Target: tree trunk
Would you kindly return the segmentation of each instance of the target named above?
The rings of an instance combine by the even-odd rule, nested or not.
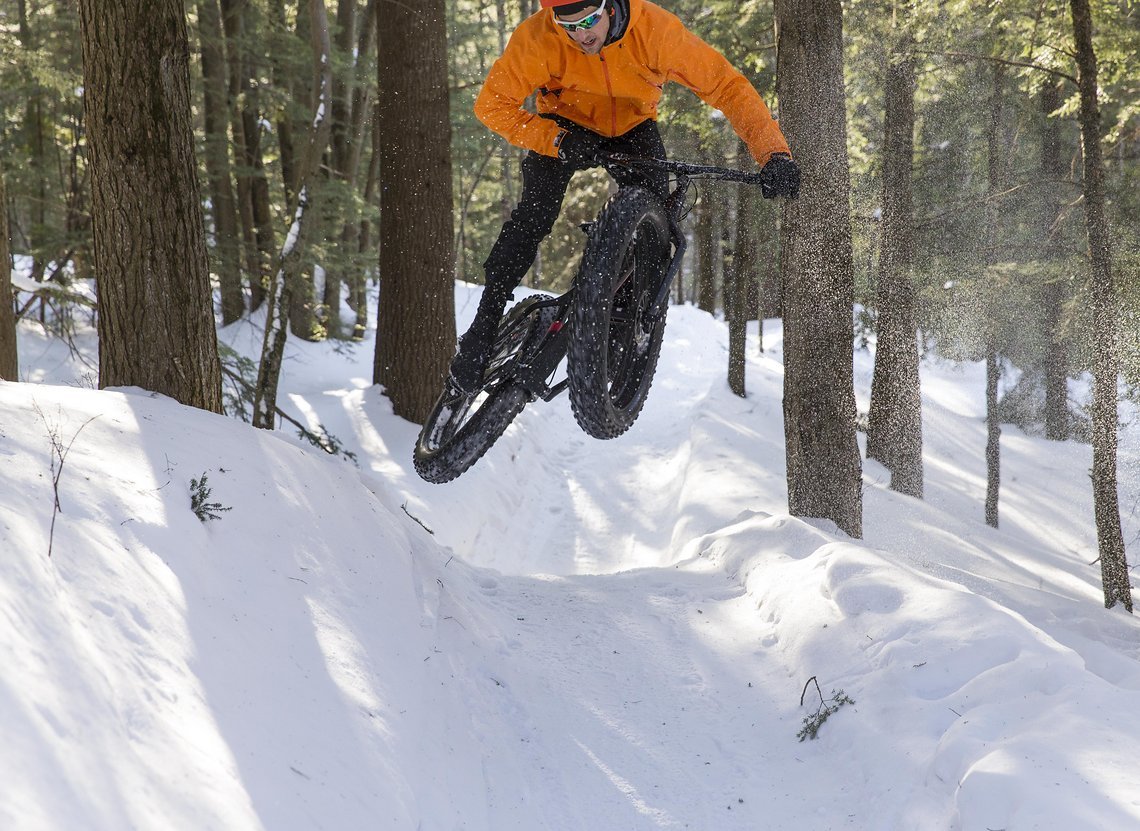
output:
[[[994,528],[999,527],[1000,458],[1000,442],[1001,428],[998,416],[998,386],[1000,378],[1000,358],[995,348],[991,345],[987,345],[986,354],[986,424],[987,438],[985,452],[987,479],[984,513],[986,524]]]
[[[331,141],[331,176],[351,188],[355,172],[350,169],[354,141],[352,104],[356,87],[356,63],[364,58],[364,54],[352,55],[357,27],[356,12],[357,0],[338,0],[334,46],[339,59],[345,62],[346,68],[334,74],[332,105]],[[342,337],[340,312],[342,288],[346,272],[352,268],[351,261],[334,257],[326,266],[319,316],[327,337],[338,339]],[[337,197],[334,214],[340,230],[340,252],[342,256],[354,250],[348,237],[355,235],[357,227],[351,206],[352,200],[346,192]]]
[[[1005,180],[1003,157],[1002,125],[1004,102],[1004,65],[995,61],[992,65],[992,93],[989,124],[987,130],[987,152],[988,186],[984,213],[985,221],[983,262],[989,266],[999,261],[997,230],[1001,215],[999,202]],[[998,412],[998,384],[1000,376],[1000,358],[996,342],[998,322],[992,321],[987,324],[991,328],[986,337],[986,406],[987,441],[985,453],[987,472],[987,486],[984,507],[985,522],[992,527],[999,527],[1000,469],[1000,424]]]
[[[701,199],[697,207],[697,219],[694,233],[695,239],[696,259],[697,307],[710,314],[715,314],[716,308],[717,283],[713,250],[716,243],[714,229],[715,225],[713,205],[711,199]]]
[[[854,538],[862,535],[861,461],[856,436],[856,412],[853,379],[853,333],[854,271],[849,209],[850,178],[847,158],[842,29],[842,12],[839,0],[776,0],[778,85],[781,125],[804,174],[800,198],[785,202],[782,232],[781,268],[784,285],[785,365],[784,404],[789,510],[793,515],[827,518]]]
[[[3,167],[0,165],[0,379],[11,381],[18,381],[18,356],[15,317],[13,306],[14,299],[11,281],[11,258],[7,204]]]
[[[47,228],[47,176],[48,164],[44,117],[44,99],[40,79],[33,77],[28,79],[30,90],[24,109],[24,128],[31,180],[31,197],[28,208],[30,216],[29,227],[25,233],[32,258],[31,279],[37,282],[43,281],[46,264],[44,234]],[[28,54],[35,54],[37,43],[30,24],[26,0],[20,0],[17,9],[19,43]],[[42,323],[44,319],[44,308],[41,302],[40,314]]]
[[[282,181],[286,202],[293,205],[295,195],[294,186],[296,180],[295,163],[295,144],[293,132],[294,123],[287,107],[280,107],[276,123]],[[297,44],[296,33],[290,35],[286,16],[284,0],[270,0],[268,5],[270,17],[269,29],[274,33],[275,40],[281,43]],[[275,88],[291,95],[294,89],[293,82],[283,65],[277,49],[270,54],[273,84]],[[298,15],[298,26],[303,25],[304,15]],[[299,93],[303,96],[308,95],[308,90],[302,89]]]
[[[317,176],[323,152],[329,141],[332,85],[329,32],[324,0],[310,0],[310,29],[314,64],[315,110],[307,144],[299,167],[295,203],[291,205],[293,220],[278,258],[278,269],[271,286],[264,341],[255,395],[253,422],[255,427],[272,429],[275,421],[277,392],[284,349],[288,334],[292,292],[298,284],[297,273],[306,266],[305,250],[312,233],[310,190]]]
[[[780,260],[781,212],[777,210],[765,210],[763,218],[758,224],[760,239],[759,248],[763,253],[763,272],[758,290],[758,317],[761,322],[761,333],[763,329],[763,321],[767,318],[782,318],[782,282],[779,264]],[[763,338],[759,350],[763,353]]]
[[[378,95],[381,193],[380,292],[373,382],[384,385],[397,415],[420,424],[427,417],[444,381],[455,346],[454,283],[454,250],[445,0],[427,0],[417,5],[417,14],[393,14],[378,25]]]
[[[1100,139],[1100,115],[1098,99],[1097,61],[1092,38],[1092,19],[1088,0],[1070,0],[1079,73],[1080,114],[1083,154],[1083,188],[1092,278],[1092,316],[1097,347],[1094,351],[1092,418],[1094,507],[1105,604],[1108,609],[1121,602],[1130,613],[1133,609],[1128,567],[1120,519],[1117,486],[1117,388],[1119,368],[1116,297],[1111,264],[1111,242],[1105,208],[1104,169]]]
[[[256,310],[261,306],[271,277],[275,245],[269,201],[260,145],[260,130],[256,113],[256,92],[251,79],[245,44],[251,39],[247,30],[248,0],[221,0],[222,18],[227,44],[227,58],[229,66],[229,114],[235,151],[238,215],[241,221],[250,292],[250,310]]]
[[[1068,395],[1067,391],[1068,363],[1066,338],[1062,329],[1063,306],[1065,299],[1064,283],[1059,277],[1050,276],[1045,286],[1043,302],[1044,307],[1043,326],[1047,339],[1044,363],[1045,385],[1045,435],[1049,440],[1066,440],[1069,434]],[[1059,260],[1065,255],[1058,226],[1061,208],[1057,185],[1066,175],[1064,160],[1061,155],[1060,119],[1050,117],[1061,105],[1061,86],[1048,80],[1042,88],[1040,97],[1043,121],[1041,159],[1042,200],[1041,209],[1042,235],[1047,241],[1044,249],[1049,260]]]
[[[741,397],[746,397],[746,337],[749,314],[749,301],[755,287],[758,268],[758,255],[755,229],[757,224],[758,198],[756,185],[738,185],[737,224],[733,258],[732,276],[727,297],[731,312],[729,316],[729,340],[728,383],[733,393]],[[746,148],[741,144],[743,152],[736,155],[741,160],[748,158]]]
[[[281,161],[287,205],[300,205],[302,182],[306,183],[304,227],[309,239],[323,238],[329,204],[328,188],[322,187],[323,182],[311,177],[304,157],[297,158],[294,142],[298,136],[302,142],[313,135],[309,123],[316,124],[312,117],[295,116],[288,107],[280,109],[281,117],[278,121],[278,134],[281,139]],[[299,259],[303,246],[295,246],[298,258],[289,260],[290,267],[283,272],[290,285],[287,290],[290,330],[295,336],[308,341],[318,340],[321,336],[317,320],[315,277],[313,263]],[[282,77],[276,64],[277,54],[272,54],[276,87],[285,91],[308,112],[317,113],[319,108],[317,92],[309,79],[296,76]],[[313,28],[312,14],[299,13],[296,18],[294,43],[299,47],[322,37]],[[321,115],[326,128],[331,125],[331,113],[326,109]],[[332,61],[331,49],[326,46],[324,54]],[[330,96],[324,107],[331,108],[331,87]],[[308,152],[306,145],[301,148],[302,153]],[[321,147],[320,152],[325,153],[328,147]],[[327,22],[324,37],[328,39]],[[322,9],[322,19],[328,15]],[[298,9],[305,7],[302,0]]]
[[[362,266],[351,274],[348,303],[354,314],[353,340],[363,339],[366,333],[368,321],[366,271]],[[374,114],[373,119],[372,139],[373,147],[370,157],[362,200],[366,206],[371,206],[375,198],[379,171],[378,131]],[[364,255],[371,247],[373,220],[367,217],[359,220],[358,252]],[[375,113],[375,104],[368,108]]]
[[[910,38],[904,37],[897,51],[888,56],[884,80],[886,107],[884,122],[882,243],[877,298],[877,341],[867,434],[867,457],[880,461],[891,473],[891,489],[921,499],[923,495],[922,430],[920,381],[916,328],[916,301],[912,275],[913,247],[912,174],[914,150],[914,104],[915,80]]]
[[[123,0],[79,0],[84,66],[84,97],[92,175],[92,209],[99,308],[100,387],[137,386],[169,396],[185,404],[221,413],[221,380],[191,121],[188,36],[182,0],[154,0],[146,5]]]
[[[205,163],[209,183],[214,229],[217,270],[220,286],[222,324],[226,325],[240,319],[244,311],[240,261],[241,247],[229,154],[227,91],[227,77],[223,35],[217,0],[197,0],[204,96]]]
[[[322,319],[328,337],[343,338],[344,334],[340,313],[342,288],[348,286],[349,305],[355,312],[354,299],[361,289],[363,264],[359,255],[360,214],[355,196],[348,195],[347,191],[355,192],[367,123],[363,113],[371,111],[372,104],[368,84],[360,78],[357,70],[371,52],[375,42],[375,28],[376,0],[369,1],[360,19],[360,32],[354,44],[352,35],[356,27],[355,0],[339,0],[336,48],[342,56],[352,56],[352,66],[343,79],[334,83],[332,150],[333,175],[346,186],[346,193],[339,199],[344,208],[335,212],[340,228],[340,255],[332,259],[327,266],[322,299]]]

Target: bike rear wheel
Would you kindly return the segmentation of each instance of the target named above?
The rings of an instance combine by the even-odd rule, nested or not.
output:
[[[531,399],[532,395],[512,379],[511,370],[520,355],[526,355],[539,343],[557,317],[557,311],[552,307],[534,308],[545,297],[537,295],[525,299],[510,310],[501,321],[492,355],[485,374],[487,380],[482,390],[470,395],[452,395],[445,389],[422,428],[415,446],[413,460],[416,471],[425,481],[440,484],[454,480],[477,462],[498,439]]]
[[[571,405],[575,418],[584,431],[595,438],[608,439],[621,435],[634,423],[644,405],[656,368],[664,332],[665,316],[650,322],[646,313],[656,297],[671,259],[669,223],[661,199],[642,187],[624,187],[604,207],[591,234],[577,275],[567,367]]]

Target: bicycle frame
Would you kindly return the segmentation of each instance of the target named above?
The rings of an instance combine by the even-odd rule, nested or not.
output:
[[[674,250],[651,304],[646,311],[646,319],[654,324],[667,313],[669,297],[673,282],[680,271],[687,246],[685,235],[680,226],[686,195],[693,179],[710,179],[759,185],[759,174],[711,166],[614,154],[600,154],[597,161],[610,172],[616,167],[638,167],[665,172],[674,176],[674,185],[664,204]],[[488,371],[488,383],[494,383],[507,375],[535,397],[550,401],[566,389],[568,382],[565,378],[553,386],[547,383],[566,354],[569,334],[567,324],[574,292],[572,287],[567,293],[536,303],[530,313],[516,321],[516,326],[530,325],[533,315],[543,308],[558,308],[557,317],[538,348]],[[593,222],[584,227],[591,234]]]

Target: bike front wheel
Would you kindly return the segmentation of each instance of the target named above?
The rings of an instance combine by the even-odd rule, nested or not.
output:
[[[415,446],[413,460],[416,471],[425,481],[440,484],[454,480],[477,462],[498,439],[531,399],[531,394],[512,379],[511,372],[520,355],[527,355],[545,335],[558,315],[554,308],[536,306],[547,298],[538,295],[524,299],[502,318],[485,376],[487,380],[482,390],[470,395],[454,394],[445,389],[422,428]]]
[[[646,314],[656,297],[671,260],[669,223],[661,199],[642,187],[624,187],[604,207],[591,234],[576,279],[567,370],[571,406],[577,422],[586,433],[598,439],[612,439],[627,431],[642,411],[656,368],[664,332],[664,316],[652,322]]]

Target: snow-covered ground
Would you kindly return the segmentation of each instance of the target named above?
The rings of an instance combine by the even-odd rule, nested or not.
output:
[[[448,486],[420,482],[409,463],[416,427],[395,417],[371,379],[372,341],[351,348],[291,343],[280,403],[312,426],[322,425],[356,456],[356,463],[323,455],[285,429],[271,434],[137,390],[92,391],[89,335],[75,353],[24,325],[20,347],[24,384],[0,384],[0,450],[6,481],[0,504],[0,829],[195,829],[478,831],[723,829],[955,831],[1140,828],[1140,621],[1102,605],[1088,477],[1089,447],[1035,439],[1007,426],[1002,439],[1001,530],[983,525],[983,368],[928,360],[923,365],[926,501],[892,494],[881,466],[864,464],[865,540],[786,515],[779,323],[767,322],[764,355],[750,345],[747,400],[733,397],[724,384],[727,336],[723,324],[689,307],[672,308],[659,372],[643,416],[627,435],[605,443],[588,438],[575,426],[566,397],[530,406],[478,466]],[[1121,435],[1121,504],[1131,559],[1140,553],[1140,425],[1130,420]],[[206,476],[219,519],[202,524],[191,510],[191,480]],[[256,354],[260,335],[248,322],[220,333],[237,351]],[[824,698],[838,707],[811,741],[797,738]],[[873,357],[858,352],[855,383],[865,410]],[[460,327],[473,314],[475,294],[457,287]]]

